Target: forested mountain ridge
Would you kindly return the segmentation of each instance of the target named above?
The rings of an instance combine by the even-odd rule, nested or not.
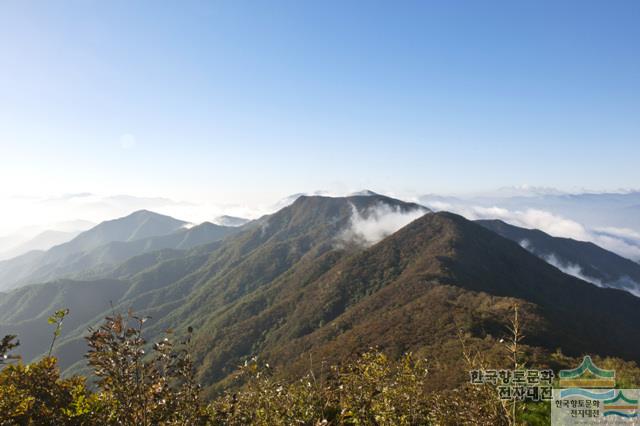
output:
[[[28,337],[41,318],[28,320],[30,310],[49,310],[54,303],[72,310],[55,353],[69,372],[83,369],[86,330],[111,313],[132,310],[151,317],[145,325],[145,333],[151,342],[169,329],[180,335],[188,326],[193,328],[192,342],[197,375],[211,394],[229,384],[230,375],[243,360],[255,355],[295,375],[309,368],[309,358],[335,364],[373,346],[395,356],[410,350],[436,360],[444,371],[457,371],[461,361],[458,334],[461,329],[491,354],[510,316],[513,303],[518,303],[527,322],[527,344],[547,354],[559,348],[569,354],[593,353],[640,361],[640,344],[628,338],[640,318],[640,299],[619,290],[603,289],[563,273],[515,243],[478,224],[451,213],[430,213],[421,206],[375,195],[339,198],[323,197],[301,197],[290,206],[248,224],[219,241],[185,250],[165,249],[133,257],[111,270],[108,278],[83,282],[64,280],[0,295],[0,302],[9,309],[0,319],[0,335],[15,332]],[[375,243],[361,234],[383,226],[388,218],[410,222]],[[442,387],[454,386],[465,378],[455,374],[443,374],[438,381]],[[24,348],[26,356],[35,357],[45,349],[40,341]],[[81,308],[80,287],[90,299],[91,310]]]
[[[15,258],[0,262],[0,289],[9,289],[23,285],[41,283],[61,278],[71,278],[80,279],[105,275],[108,270],[134,256],[162,249],[188,249],[207,243],[216,241],[238,231],[238,228],[217,225],[207,222],[190,228],[186,222],[143,210],[121,218],[104,222],[82,233],[69,242],[56,246],[44,252],[31,252]]]
[[[639,264],[600,247],[590,242],[579,241],[568,238],[554,237],[539,230],[523,228],[511,225],[499,220],[480,220],[476,222],[503,236],[516,242],[537,256],[557,267],[564,272],[590,282],[596,285],[622,289],[640,297],[640,268]]]
[[[335,237],[349,226],[353,213],[353,208],[359,209],[366,217],[368,211],[383,204],[400,212],[424,209],[419,206],[383,197],[352,197],[348,199],[320,199],[303,197],[293,205],[241,228],[231,228],[238,235],[230,235],[226,240],[203,245],[187,251],[165,250],[148,253],[129,259],[115,268],[108,271],[107,276],[123,280],[128,289],[122,296],[107,300],[103,297],[95,303],[102,303],[103,309],[95,311],[91,318],[82,318],[87,323],[74,329],[66,326],[63,337],[75,336],[74,349],[67,350],[63,339],[60,351],[71,355],[61,357],[62,364],[78,359],[77,345],[82,346],[82,337],[91,323],[97,321],[113,308],[126,310],[130,307],[147,310],[158,321],[174,324],[182,318],[206,318],[220,305],[251,287],[260,285],[287,271],[292,265],[305,255],[312,257],[329,249],[339,242]],[[24,289],[22,309],[30,305],[30,298],[45,290],[46,285],[30,286]],[[221,291],[224,297],[201,309],[194,309],[208,299],[216,299]],[[27,359],[36,355],[39,351],[23,347]],[[0,325],[0,331],[11,330],[12,325]],[[60,283],[63,287],[73,282],[67,280]],[[72,310],[71,317],[74,310],[73,304],[66,304]],[[207,293],[212,288],[213,294]]]

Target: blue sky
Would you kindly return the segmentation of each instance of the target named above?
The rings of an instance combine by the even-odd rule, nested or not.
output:
[[[286,1],[9,1],[0,2],[0,196],[43,196],[81,192],[151,196],[235,203],[248,200],[262,203],[299,191],[370,189],[394,193],[445,193],[470,192],[521,184],[565,188],[615,189],[640,186],[640,1],[430,2]]]

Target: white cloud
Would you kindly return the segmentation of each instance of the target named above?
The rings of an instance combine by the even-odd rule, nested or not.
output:
[[[640,241],[632,243],[618,237],[601,234],[594,234],[589,240],[602,247],[619,254],[622,256],[635,261],[640,261]]]
[[[602,288],[603,284],[599,279],[588,276],[583,273],[581,266],[568,262],[561,262],[555,254],[552,253],[547,255],[541,256],[543,260],[565,273],[596,285]],[[535,254],[533,247],[528,239],[522,239],[519,244],[526,250]]]
[[[530,241],[526,239],[522,239],[519,243],[521,247],[528,251],[532,251],[532,247]]]
[[[517,226],[533,229],[539,229],[551,235],[582,240],[589,240],[589,232],[579,223],[551,213],[546,211],[534,209],[518,210],[514,211],[498,207],[472,207],[468,214],[473,219],[500,219]]]
[[[531,229],[537,229],[556,237],[570,238],[575,240],[592,242],[597,245],[634,261],[640,261],[640,234],[630,229],[622,228],[606,228],[590,229],[578,222],[544,210],[531,208],[517,210],[513,210],[497,206],[488,207],[463,204],[445,203],[432,202],[426,204],[435,210],[448,210],[462,215],[471,220],[486,219],[499,219],[516,226]]]
[[[606,234],[632,240],[640,241],[640,232],[628,228],[610,227],[603,227],[601,228],[595,228],[595,231]]]
[[[55,196],[11,198],[0,198],[0,203],[3,207],[0,225],[0,249],[16,242],[8,240],[2,243],[3,237],[19,232],[22,240],[32,237],[36,234],[45,230],[69,231],[69,222],[81,219],[95,223],[124,216],[138,210],[144,209],[167,215],[196,224],[205,221],[213,221],[217,216],[228,215],[254,219],[272,211],[267,207],[216,203],[208,200],[194,202],[160,197],[143,197],[128,195],[104,195],[92,193],[80,193]]]
[[[452,204],[450,203],[445,202],[441,201],[429,201],[423,204],[427,205],[426,206],[433,210],[438,211],[451,211],[455,210]]]
[[[584,274],[582,268],[578,265],[567,262],[565,263],[560,262],[555,255],[544,256],[544,260],[562,271],[562,272],[593,284],[599,287],[605,287],[623,289],[640,298],[640,284],[637,283],[629,277],[625,276],[615,281],[605,283],[598,279],[588,276]]]
[[[422,216],[428,211],[425,209],[416,209],[408,211],[403,211],[399,208],[390,206],[386,204],[379,204],[378,206],[369,209],[361,213],[352,205],[352,214],[349,227],[341,234],[340,239],[346,241],[354,241],[366,245],[370,245],[374,244],[403,227]]]
[[[618,288],[624,289],[638,297],[640,297],[640,284],[636,282],[628,276],[624,276],[615,282],[615,287]]]
[[[564,263],[559,260],[554,254],[551,254],[543,257],[543,259],[548,263],[552,265],[567,274],[591,283],[599,287],[603,287],[604,285],[601,280],[588,276],[583,273],[582,269],[579,265],[568,262]]]
[[[623,276],[613,281],[603,282],[602,280],[586,275],[580,265],[569,262],[563,262],[554,254],[553,253],[542,256],[543,260],[567,274],[600,287],[606,287],[620,289],[627,291],[640,298],[640,285],[628,276]],[[526,240],[521,240],[520,245],[527,250],[531,251],[530,241]]]

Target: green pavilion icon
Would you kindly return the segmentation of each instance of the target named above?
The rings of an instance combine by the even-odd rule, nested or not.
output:
[[[561,370],[559,374],[560,379],[559,383],[560,387],[569,388],[611,388],[615,387],[615,370],[606,370],[598,368],[593,362],[590,356],[585,356],[581,364],[576,368],[568,370]]]
[[[630,398],[624,395],[622,390],[620,390],[615,398],[604,401],[604,409],[603,413],[604,417],[615,416],[631,419],[637,419],[639,408],[637,399]]]

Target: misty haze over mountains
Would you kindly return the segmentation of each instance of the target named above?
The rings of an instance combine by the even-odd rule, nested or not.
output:
[[[587,351],[640,360],[640,347],[626,339],[640,317],[640,271],[640,265],[590,243],[554,237],[537,230],[516,227],[501,221],[470,221],[453,213],[432,211],[419,204],[368,192],[346,197],[295,196],[287,207],[239,226],[224,226],[206,222],[198,225],[145,210],[102,223],[45,252],[33,252],[0,263],[0,334],[13,333],[26,337],[20,351],[28,361],[45,352],[48,331],[42,324],[53,310],[66,306],[71,310],[55,352],[67,372],[82,371],[85,331],[111,312],[131,309],[151,317],[146,330],[152,340],[166,330],[193,327],[197,374],[210,393],[227,382],[233,369],[248,356],[257,354],[277,364],[286,363],[292,371],[304,371],[307,350],[333,363],[355,351],[376,345],[394,352],[449,346],[457,321],[470,321],[470,332],[482,341],[508,317],[512,300],[518,300],[532,325],[528,340],[545,352],[561,348],[571,355]],[[579,324],[596,320],[588,332]]]
[[[640,288],[640,0],[563,2],[321,1],[61,1],[0,1],[0,217],[0,425],[234,426],[309,425],[321,426],[530,425],[606,422],[640,419]]]
[[[453,211],[471,219],[500,219],[517,226],[542,230],[554,236],[572,238],[583,241],[591,241],[607,249],[634,260],[640,260],[640,191],[567,193],[551,188],[524,187],[502,188],[490,194],[462,196],[422,195],[394,195],[396,198],[419,203],[434,210]],[[126,215],[134,211],[145,209],[184,219],[193,223],[208,221],[225,226],[240,226],[248,221],[276,211],[290,204],[303,193],[295,194],[265,206],[252,206],[249,201],[244,205],[226,205],[222,203],[211,203],[176,201],[167,198],[126,196],[104,197],[88,193],[82,193],[31,201],[6,199],[5,220],[0,227],[0,259],[5,259],[25,253],[30,250],[45,250],[55,245],[69,240],[78,233],[101,221]],[[25,225],[39,224],[37,233],[31,232],[15,233],[18,229],[10,226],[13,216],[18,216]],[[59,224],[45,222],[50,217],[68,221],[85,217],[92,221],[76,221],[76,226],[71,229],[60,228]],[[330,191],[313,191],[303,195],[345,196],[350,194]],[[356,195],[376,194],[372,191],[366,190],[350,193]],[[43,241],[33,240],[41,232]],[[44,216],[36,213],[43,210],[49,213]]]
[[[444,210],[458,213],[469,219],[499,219],[516,226],[544,231],[552,236],[592,242],[606,249],[636,262],[640,261],[640,192],[596,193],[570,194],[547,188],[516,187],[502,189],[492,194],[462,197],[427,195],[404,198],[415,201],[436,211]],[[33,260],[42,258],[40,252],[69,241],[95,224],[89,221],[76,219],[54,224],[51,229],[33,226],[0,238],[0,261],[10,259],[32,251],[28,256]],[[198,209],[200,205],[188,203],[178,203],[162,198],[142,198],[127,196],[101,198],[88,194],[74,194],[61,198],[80,207],[73,214],[80,214],[109,205],[117,211],[125,211],[131,207],[154,205],[165,211],[168,205]],[[244,209],[249,218],[227,215],[212,217],[212,222],[223,227],[239,227],[260,216],[262,212],[276,211],[290,204],[303,195],[339,195],[324,190],[305,194],[301,193],[289,196],[267,207],[256,210]],[[377,239],[375,233],[398,229],[403,222],[394,225],[392,218],[388,217],[384,223],[368,222],[359,223],[355,218],[356,231],[365,240]],[[350,195],[377,195],[374,191],[362,190]],[[101,243],[121,240],[113,235]],[[13,281],[21,280],[22,274],[14,274]],[[91,209],[86,211],[82,206],[85,200]],[[189,227],[195,225],[184,222],[180,226]],[[0,270],[0,274],[7,269],[6,263]],[[554,259],[551,255],[547,258],[553,263]],[[189,217],[198,216],[192,213]],[[136,239],[134,235],[128,239]]]
[[[499,219],[514,225],[532,229],[539,229],[553,236],[592,242],[620,255],[636,261],[640,261],[640,196],[640,192],[566,194],[555,191],[547,191],[540,194],[536,192],[511,196],[449,197],[429,195],[418,197],[419,202],[435,210],[444,210],[456,212],[470,219]]]
[[[421,205],[430,207],[434,211],[452,211],[474,220],[482,219],[480,223],[516,242],[565,272],[597,285],[620,287],[635,293],[640,277],[637,272],[623,273],[628,267],[616,272],[603,272],[607,267],[597,266],[549,248],[541,248],[540,238],[534,238],[538,243],[535,248],[525,229],[545,231],[548,241],[561,241],[592,242],[602,247],[598,257],[612,260],[612,252],[637,262],[640,258],[640,192],[566,194],[552,188],[504,188],[491,195],[464,197],[450,197],[430,195],[415,197]],[[106,270],[133,256],[158,250],[181,250],[216,241],[234,233],[252,220],[229,215],[221,215],[208,222],[197,225],[144,210],[140,210],[122,219],[107,221],[84,233],[80,231],[92,226],[91,222],[80,220],[61,222],[52,230],[36,232],[37,226],[0,239],[0,243],[4,248],[4,261],[0,261],[0,290],[53,279],[91,276],[97,270]],[[353,208],[350,227],[343,230],[340,239],[370,245],[389,235],[429,210],[422,206],[410,213],[399,211],[387,204],[380,204],[364,218]],[[120,196],[111,198],[121,203],[137,205],[148,203],[175,204],[168,199]],[[277,211],[308,194],[300,193],[287,197],[270,206]],[[78,197],[90,200],[94,208],[97,202],[92,194],[69,195],[68,200]],[[350,195],[380,197],[377,193],[363,189]],[[334,195],[327,191],[314,191],[311,195],[329,196]],[[630,261],[632,271],[638,265]],[[486,219],[497,219],[503,222],[492,222]]]
[[[549,263],[567,273],[597,285],[623,288],[638,295],[640,276],[637,271],[638,264],[621,266],[618,260],[612,262],[619,267],[619,271],[607,271],[607,265],[597,267],[593,262],[594,257],[611,263],[613,252],[636,262],[640,257],[640,219],[636,212],[640,205],[640,192],[630,192],[593,194],[564,194],[557,190],[529,188],[500,189],[496,194],[464,198],[426,195],[417,197],[420,203],[436,211],[447,210],[459,213],[470,219],[498,219],[504,222],[500,227],[487,220],[480,221],[483,225],[517,242]],[[67,231],[45,231],[6,252],[5,261],[0,263],[0,290],[7,290],[20,285],[42,282],[60,278],[84,278],[97,275],[134,256],[159,250],[181,250],[220,240],[250,222],[249,219],[226,215],[215,217],[212,223],[205,222],[198,225],[142,210],[121,219],[107,221],[80,235],[79,229],[91,227],[91,222],[79,220],[60,223],[56,227]],[[351,226],[342,232],[340,239],[370,245],[389,235],[423,214],[429,209],[419,208],[409,213],[398,211],[386,204],[380,204],[364,218],[354,208],[351,218]],[[541,244],[539,238],[529,238],[526,229],[536,229],[547,232],[548,241],[560,241],[564,238],[595,243],[604,249],[587,261],[550,248],[548,243]],[[280,210],[306,194],[300,193],[284,198],[271,207]],[[380,197],[377,193],[363,189],[350,195]],[[134,201],[138,203],[166,201],[157,197]],[[333,195],[326,191],[314,191],[311,195]],[[120,196],[117,200],[134,200],[136,198]],[[33,251],[23,256],[12,256],[12,252],[21,254]],[[532,241],[538,241],[537,247],[532,247]],[[83,193],[82,198],[93,196]]]
[[[144,210],[140,210],[122,218],[104,222],[80,234],[68,242],[56,246],[46,251],[34,251],[0,263],[0,291],[30,283],[43,282],[64,277],[80,277],[90,273],[105,274],[106,270],[136,255],[163,249],[185,250],[200,245],[216,241],[236,231],[236,227],[226,227],[206,222],[195,226],[173,218]]]
[[[82,220],[77,220],[73,221],[50,224],[50,229],[46,229],[41,226],[31,226],[18,229],[8,235],[0,236],[0,260],[11,258],[34,250],[46,250],[56,245],[69,241],[80,233],[92,227],[96,223]]]
[[[609,287],[622,289],[640,297],[640,264],[603,249],[592,243],[573,240],[567,238],[553,237],[539,230],[533,230],[510,225],[500,220],[478,220],[477,223],[517,243],[522,247],[553,266],[568,274],[601,287]]]

